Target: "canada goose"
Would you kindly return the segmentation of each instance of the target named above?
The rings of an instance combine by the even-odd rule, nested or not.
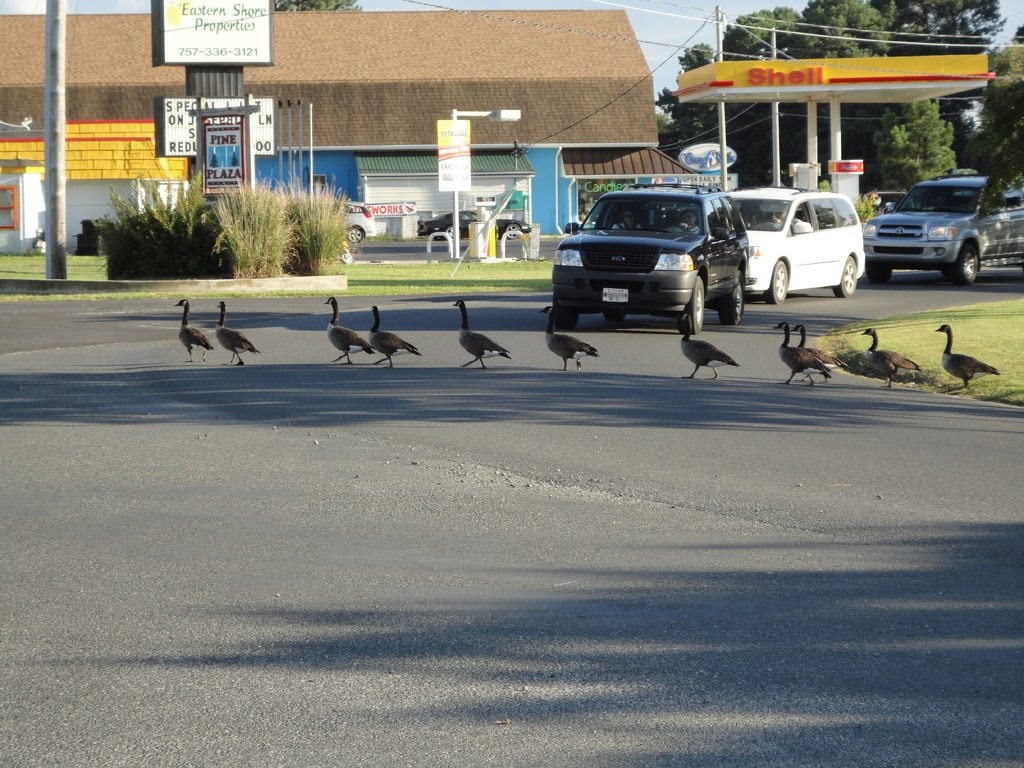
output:
[[[714,374],[713,380],[719,377],[717,367],[724,365],[739,366],[731,357],[707,341],[691,339],[689,331],[682,337],[681,344],[682,353],[687,359],[695,364],[694,370],[687,378],[693,379],[699,368],[703,366],[711,368]]]
[[[338,324],[339,312],[338,303],[335,297],[330,297],[324,304],[331,304],[333,313],[327,332],[329,340],[342,354],[331,362],[345,359],[347,364],[352,364],[350,357],[350,351],[354,348],[360,348],[368,354],[373,354],[373,350],[369,342],[364,339],[353,330]]]
[[[205,334],[197,328],[190,327],[188,323],[189,305],[188,300],[182,299],[174,306],[183,306],[183,312],[181,326],[178,335],[181,342],[188,350],[190,362],[193,362],[192,353],[192,347],[197,346],[203,348],[203,356],[202,361],[205,362],[207,350],[212,350],[213,346]]]
[[[837,368],[848,369],[848,365],[841,360],[817,348],[812,347],[807,349],[813,354],[831,371]],[[800,334],[799,348],[806,348],[806,330],[804,325],[798,323],[792,330],[799,330]],[[810,376],[811,372],[806,375]]]
[[[789,385],[796,374],[803,374],[810,385],[815,384],[810,374],[815,373],[821,374],[825,380],[830,379],[831,375],[827,367],[816,357],[812,351],[802,347],[789,347],[791,329],[788,322],[781,322],[774,327],[778,329],[783,329],[785,334],[783,343],[779,347],[779,358],[791,369],[791,374],[785,383]]]
[[[860,335],[871,335],[872,343],[870,347],[864,354],[865,359],[870,366],[887,378],[887,387],[891,388],[892,380],[901,368],[909,370],[920,370],[919,365],[895,351],[877,349],[878,337],[875,328],[869,328]]]
[[[990,374],[1000,375],[997,369],[971,356],[952,352],[952,328],[947,324],[943,324],[935,332],[946,332],[947,342],[942,357],[942,365],[946,372],[955,377],[962,379],[964,388],[968,387],[970,379]]]
[[[373,350],[385,356],[373,364],[377,364],[386,359],[389,363],[389,367],[393,367],[392,356],[402,352],[408,352],[418,356],[422,356],[417,348],[393,333],[381,331],[379,330],[380,320],[378,307],[373,305],[372,310],[374,318],[374,324],[370,330],[369,341]]]
[[[482,368],[486,368],[482,358],[499,356],[511,359],[510,352],[483,334],[474,332],[469,329],[467,308],[464,301],[460,299],[452,305],[460,308],[462,321],[459,336],[460,345],[470,354],[475,357],[460,367],[466,367],[475,362],[479,361]]]
[[[574,359],[579,372],[582,367],[581,357],[588,356],[599,357],[597,349],[577,338],[564,334],[554,334],[554,321],[553,308],[549,306],[539,311],[548,314],[548,322],[546,332],[546,344],[549,350],[563,359],[563,371],[567,370],[567,359]]]
[[[220,316],[215,335],[220,345],[233,353],[230,363],[237,357],[239,367],[245,363],[240,356],[240,352],[244,351],[258,354],[259,350],[240,332],[224,325],[226,314],[226,306],[224,301],[219,301]]]

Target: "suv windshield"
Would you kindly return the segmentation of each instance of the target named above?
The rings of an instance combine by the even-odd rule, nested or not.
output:
[[[898,205],[896,210],[903,213],[918,212],[942,212],[972,214],[977,210],[981,188],[972,186],[925,185],[918,185],[911,190]]]
[[[606,196],[598,201],[583,225],[583,231],[606,230],[632,230],[677,235],[700,235],[705,230],[700,203],[669,197],[648,197],[610,198]]]

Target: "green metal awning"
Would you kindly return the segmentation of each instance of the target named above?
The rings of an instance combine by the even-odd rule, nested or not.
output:
[[[439,170],[436,152],[411,152],[371,153],[357,152],[356,163],[359,174],[365,176],[386,176],[437,175]],[[473,151],[471,157],[473,175],[534,175],[534,170],[526,157],[522,156],[516,160],[509,151]]]

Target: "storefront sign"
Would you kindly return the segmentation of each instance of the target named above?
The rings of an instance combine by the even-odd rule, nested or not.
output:
[[[684,148],[678,155],[679,162],[688,169],[697,173],[719,170],[721,166],[720,158],[721,149],[719,144],[707,143],[701,143]],[[731,167],[737,160],[737,153],[727,146],[726,150],[727,156],[726,168]]]
[[[153,32],[153,65],[273,65],[272,46],[272,25],[273,3],[269,0],[154,0],[151,21]]]
[[[437,120],[438,152],[439,191],[470,191],[472,187],[471,156],[470,151],[470,120]]]
[[[203,126],[204,161],[203,166],[205,195],[236,191],[246,184],[246,171],[245,116],[241,114],[204,118]]]
[[[368,209],[375,218],[384,217],[399,217],[418,213],[417,202],[387,202],[385,203],[365,203]]]

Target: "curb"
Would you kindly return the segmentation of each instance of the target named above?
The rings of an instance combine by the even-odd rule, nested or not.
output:
[[[48,295],[135,292],[188,293],[192,295],[207,295],[227,292],[256,294],[262,292],[280,290],[322,292],[335,292],[347,290],[348,280],[346,275],[329,276],[301,276],[280,278],[187,280],[110,280],[102,281],[80,280],[28,279],[0,279],[0,294],[35,294]]]

